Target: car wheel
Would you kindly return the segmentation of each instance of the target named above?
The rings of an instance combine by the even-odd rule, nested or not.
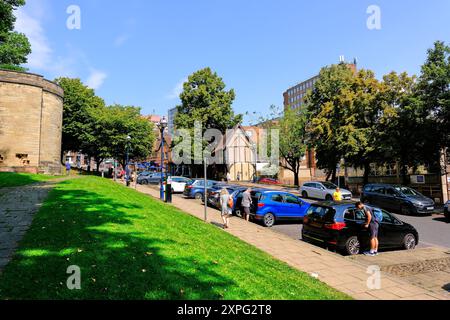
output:
[[[147,180],[143,180],[142,183],[142,185],[148,185],[148,181]]]
[[[403,248],[406,250],[411,250],[415,249],[416,245],[417,245],[415,236],[412,234],[408,234],[404,237],[403,242]]]
[[[196,193],[195,195],[195,199],[198,200],[202,200],[203,196],[201,193]]]
[[[264,216],[263,220],[264,226],[270,228],[274,226],[275,222],[275,217],[272,213],[268,213]]]
[[[359,254],[361,249],[361,245],[359,239],[355,236],[353,236],[348,239],[347,240],[345,246],[345,253],[348,255],[357,255]]]
[[[304,198],[308,198],[308,193],[305,191],[302,192],[302,197]]]
[[[404,215],[408,215],[406,216],[412,215],[412,211],[411,210],[408,206],[404,205],[401,208],[401,213]]]
[[[332,201],[333,199],[333,197],[331,195],[327,194],[325,198],[326,201]]]
[[[175,191],[172,187],[171,192],[173,195],[175,192]]]

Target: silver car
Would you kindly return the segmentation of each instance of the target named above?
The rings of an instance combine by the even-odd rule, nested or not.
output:
[[[333,200],[333,195],[338,187],[334,184],[329,182],[324,182],[314,181],[312,182],[308,182],[304,183],[302,187],[300,188],[300,192],[303,198],[311,198],[325,200],[329,200],[329,201]],[[352,200],[352,193],[349,191],[341,188],[340,191],[341,191],[343,200]]]

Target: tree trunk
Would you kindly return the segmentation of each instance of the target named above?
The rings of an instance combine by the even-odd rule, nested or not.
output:
[[[370,162],[367,162],[367,160],[364,164],[364,171],[363,184],[365,185],[369,183],[370,166]]]
[[[294,173],[294,184],[297,188],[298,187],[300,186],[299,177],[299,171],[298,169],[294,171],[297,171],[295,172]]]
[[[87,172],[90,173],[91,171],[91,157],[89,156],[86,158],[88,159],[88,163]]]

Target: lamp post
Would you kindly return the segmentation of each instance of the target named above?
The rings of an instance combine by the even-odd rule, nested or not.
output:
[[[126,176],[126,184],[128,187],[130,183],[130,179],[129,162],[129,145],[131,140],[131,136],[128,135],[126,139],[127,139],[126,146],[126,164],[125,168]]]
[[[164,177],[163,173],[164,163],[164,133],[168,125],[168,121],[164,115],[161,120],[157,125],[160,131],[161,135],[161,172],[160,191],[160,199],[164,201]]]

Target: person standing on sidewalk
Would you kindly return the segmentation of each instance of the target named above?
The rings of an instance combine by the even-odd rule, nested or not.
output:
[[[229,171],[226,176],[227,183],[230,184],[231,180],[231,175]]]
[[[66,169],[66,174],[69,175],[70,175],[71,167],[70,163],[69,162],[68,160],[65,165]]]
[[[221,191],[220,195],[221,215],[224,225],[224,229],[228,229],[229,227],[229,221],[233,204],[233,200],[228,191],[225,187]]]
[[[247,221],[249,221],[250,213],[250,209],[252,204],[251,191],[252,191],[249,187],[243,194],[243,196],[241,204],[244,214],[244,219]]]
[[[364,253],[364,255],[369,256],[374,256],[378,255],[379,242],[378,238],[379,226],[379,222],[377,221],[373,212],[370,208],[366,207],[361,201],[356,203],[356,209],[358,210],[362,210],[365,214],[367,218],[366,220],[366,224],[363,226],[369,231],[370,243],[370,247],[371,245],[370,251]]]
[[[342,193],[339,187],[338,187],[333,195],[333,197],[334,201],[339,202],[343,201]]]

